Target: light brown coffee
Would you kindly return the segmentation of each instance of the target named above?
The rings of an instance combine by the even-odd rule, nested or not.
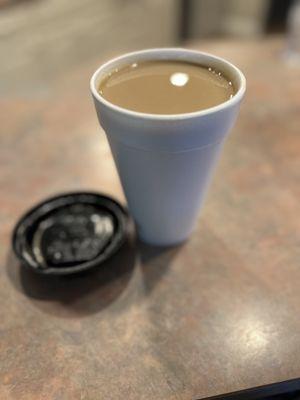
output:
[[[236,93],[231,81],[225,78],[221,72],[213,69],[213,68],[191,63],[179,61],[162,61],[158,60],[131,64],[112,71],[102,80],[99,86],[99,92],[105,99],[114,104],[121,107],[138,112],[158,114],[177,114],[193,112],[209,108],[224,102],[232,97]]]

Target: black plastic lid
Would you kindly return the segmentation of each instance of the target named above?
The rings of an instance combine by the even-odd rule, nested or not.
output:
[[[83,193],[70,193],[51,198],[37,205],[24,215],[17,224],[13,233],[13,250],[22,263],[38,273],[53,275],[63,275],[76,273],[88,270],[97,266],[107,259],[119,249],[125,238],[128,215],[125,209],[116,201],[106,196],[95,193]]]

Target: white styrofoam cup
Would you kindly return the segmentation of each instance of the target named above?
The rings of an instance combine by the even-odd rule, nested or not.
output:
[[[92,76],[90,85],[99,121],[106,133],[127,200],[129,209],[136,223],[139,236],[143,241],[156,245],[170,245],[180,243],[189,237],[196,223],[210,179],[226,137],[235,122],[246,87],[245,77],[239,69],[224,59],[198,51],[176,48],[162,48],[133,52],[114,59],[102,65]],[[181,60],[211,67],[222,72],[234,85],[236,92],[232,98],[214,107],[190,113],[166,115],[141,113],[122,108],[109,102],[98,93],[99,82],[112,70],[135,62],[147,61],[148,60]]]

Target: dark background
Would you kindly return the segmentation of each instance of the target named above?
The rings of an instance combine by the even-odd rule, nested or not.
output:
[[[225,0],[71,0],[0,0],[0,48],[2,57],[0,65],[0,93],[5,95],[12,90],[20,93],[30,85],[44,79],[48,80],[57,77],[68,68],[94,58],[103,60],[126,51],[149,47],[185,45],[209,38],[252,38],[257,41],[263,35],[285,32],[287,15],[293,0]]]

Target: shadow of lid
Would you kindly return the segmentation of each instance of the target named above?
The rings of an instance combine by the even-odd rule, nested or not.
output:
[[[6,266],[7,275],[13,286],[20,292],[33,299],[35,305],[47,313],[63,317],[74,317],[78,315],[83,316],[99,312],[117,299],[127,286],[135,266],[136,258],[136,250],[135,241],[132,235],[128,235],[123,245],[116,254],[108,260],[91,271],[79,274],[66,276],[47,276],[38,274],[20,264],[11,249],[7,257]]]

